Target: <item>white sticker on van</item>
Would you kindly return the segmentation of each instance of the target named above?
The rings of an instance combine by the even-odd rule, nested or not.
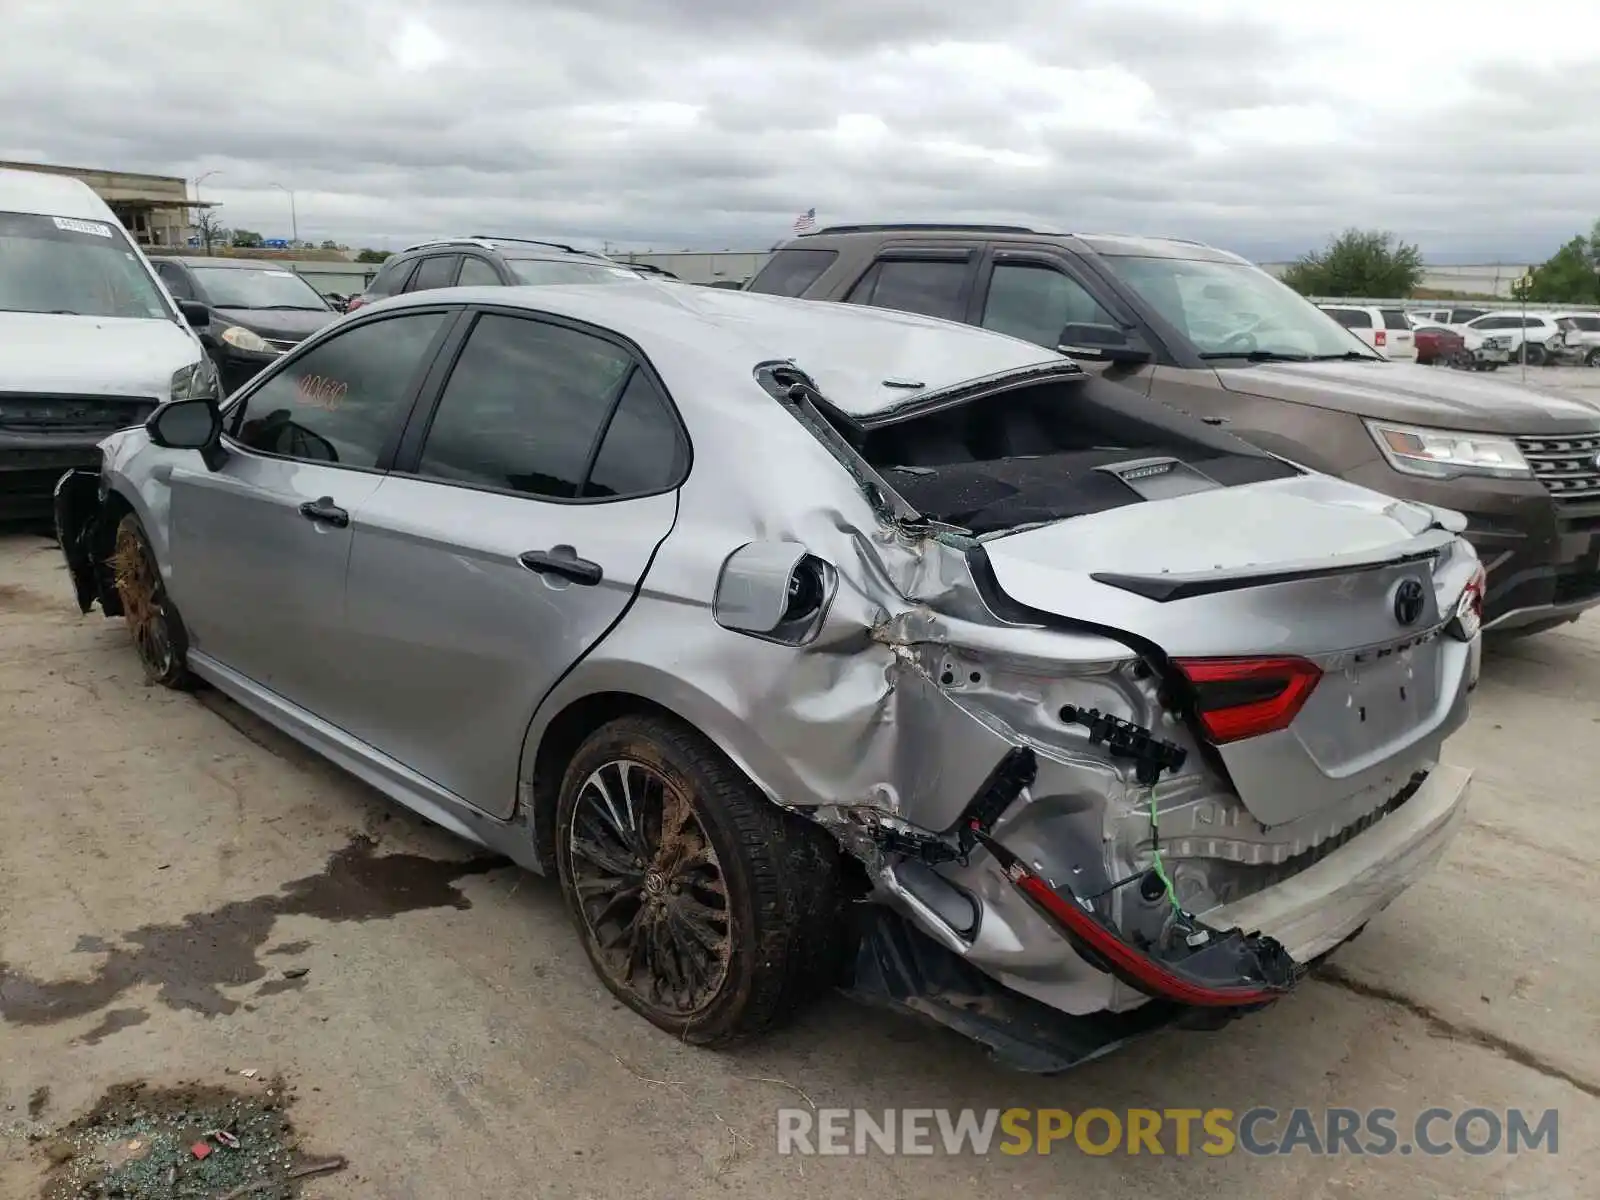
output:
[[[108,238],[112,237],[112,232],[107,225],[96,222],[56,217],[52,219],[56,227],[62,231],[82,233]]]

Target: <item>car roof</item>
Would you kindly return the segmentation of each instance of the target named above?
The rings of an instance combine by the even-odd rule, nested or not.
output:
[[[1108,256],[1147,257],[1249,264],[1247,259],[1190,239],[1119,233],[1068,233],[1030,229],[1022,226],[906,223],[898,224],[831,226],[786,240],[777,249],[797,249],[838,240],[932,240],[979,237],[989,241],[1017,243],[1063,242],[1076,243],[1096,253]]]
[[[571,318],[610,330],[636,344],[653,363],[674,362],[684,371],[716,376],[728,384],[749,383],[758,364],[791,360],[816,382],[828,402],[851,417],[870,418],[903,406],[917,395],[987,376],[1040,364],[1063,364],[1065,357],[1030,342],[970,326],[898,311],[705,287],[643,276],[633,285],[572,284],[440,289],[391,297],[362,309],[363,314],[448,303],[477,303]]]
[[[0,211],[103,221],[115,221],[114,215],[104,201],[83,181],[73,177],[49,173],[0,168]]]

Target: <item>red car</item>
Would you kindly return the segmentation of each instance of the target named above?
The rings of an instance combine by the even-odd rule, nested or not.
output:
[[[1437,363],[1448,363],[1464,351],[1464,339],[1458,332],[1436,325],[1423,325],[1413,330],[1418,364],[1431,365]]]

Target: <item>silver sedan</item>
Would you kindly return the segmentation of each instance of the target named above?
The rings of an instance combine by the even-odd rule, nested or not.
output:
[[[1224,1017],[1275,1001],[1435,860],[1460,821],[1469,777],[1438,761],[1477,680],[1483,572],[1455,516],[1306,472],[1024,341],[908,314],[647,281],[636,286],[451,289],[385,300],[319,333],[226,400],[179,400],[103,442],[100,471],[68,473],[57,488],[57,527],[82,608],[125,618],[147,674],[170,687],[206,682],[420,814],[559,882],[595,971],[613,993],[665,1031],[710,1046],[767,1028],[825,985],[934,1017],[1026,1070],[1060,1070],[1155,1026]]]

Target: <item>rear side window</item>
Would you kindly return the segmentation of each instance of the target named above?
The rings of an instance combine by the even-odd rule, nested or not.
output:
[[[848,302],[898,310],[957,321],[965,315],[965,285],[969,275],[969,264],[963,260],[934,260],[889,259],[876,262],[855,286],[846,298]]]
[[[645,370],[636,368],[624,389],[607,428],[600,449],[582,492],[584,497],[619,497],[651,494],[667,490],[680,482],[687,465],[686,449],[677,424],[663,397]]]
[[[408,293],[453,286],[460,256],[451,254],[426,257],[422,259],[407,289]]]
[[[523,318],[488,313],[478,319],[446,385],[423,447],[418,473],[436,479],[554,499],[578,498],[598,435],[634,364],[630,355],[615,344],[577,330]]]
[[[459,286],[498,286],[502,281],[492,265],[474,255],[468,255],[463,258],[457,282]]]
[[[1339,308],[1331,308],[1324,310],[1348,329],[1370,329],[1374,327],[1371,315],[1366,310]]]
[[[1385,329],[1393,331],[1409,331],[1411,326],[1404,312],[1400,310],[1382,310],[1381,314],[1383,318]]]
[[[367,289],[367,294],[374,298],[384,298],[398,294],[401,290],[416,264],[416,260],[406,260],[396,257],[388,260],[381,268]]]
[[[1571,322],[1577,329],[1587,332],[1600,332],[1600,317],[1590,316],[1571,317]]]
[[[750,282],[746,290],[765,294],[799,298],[837,259],[837,251],[828,249],[783,249],[775,252]]]

